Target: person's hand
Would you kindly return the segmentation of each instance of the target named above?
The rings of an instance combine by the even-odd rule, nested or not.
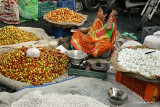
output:
[[[71,29],[71,32],[75,32],[80,30],[79,29]]]
[[[83,27],[82,26],[79,30],[83,33],[85,33],[85,34],[89,32],[90,28],[90,27],[85,28]]]
[[[90,29],[90,27],[86,28],[80,27],[82,28],[76,29],[71,29],[71,32],[74,32],[79,31],[83,33],[88,33],[88,32]]]
[[[71,32],[77,32],[75,31],[85,32],[87,28],[84,28],[82,27],[78,29],[71,29]]]
[[[110,14],[110,17],[115,17],[113,16],[117,15],[117,11],[113,10]]]

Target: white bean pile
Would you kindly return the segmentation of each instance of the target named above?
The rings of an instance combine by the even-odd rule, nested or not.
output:
[[[143,75],[148,77],[153,76],[160,76],[160,51],[151,49],[143,48],[145,49],[140,48],[134,49],[125,48],[121,50],[118,55],[118,62],[121,67],[129,71],[136,72],[134,73],[139,73]],[[150,52],[152,51],[156,51],[154,52],[149,54],[145,54],[146,52]]]
[[[100,102],[93,98],[85,96],[78,95],[66,94],[66,95],[55,93],[48,93],[43,95],[41,91],[37,90],[29,92],[20,99],[18,101],[11,104],[11,107],[110,107]]]

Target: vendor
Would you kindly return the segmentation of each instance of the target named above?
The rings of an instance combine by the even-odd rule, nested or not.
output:
[[[92,27],[84,29],[79,29],[74,33],[73,34],[71,41],[71,46],[75,48],[76,50],[80,50],[83,51],[88,54],[94,56],[92,57],[96,58],[104,54],[109,52],[110,50],[112,53],[115,48],[114,46],[116,39],[116,22],[115,15],[117,15],[117,13],[116,11],[111,9],[109,6],[105,5],[101,5],[97,14],[98,19],[93,23]],[[85,32],[86,34],[86,35],[84,34]]]

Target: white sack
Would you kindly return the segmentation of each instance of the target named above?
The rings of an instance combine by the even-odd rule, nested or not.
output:
[[[155,36],[159,36],[160,38],[160,31],[156,31],[158,32],[154,32],[153,35]]]
[[[125,42],[125,44],[124,42],[120,48],[123,48],[133,46],[141,46],[142,44],[140,42],[132,40],[129,40]]]
[[[148,47],[153,48],[159,50],[160,50],[160,36],[156,36],[152,35],[154,36],[150,35],[152,36],[147,36],[144,41],[143,45],[147,45]]]

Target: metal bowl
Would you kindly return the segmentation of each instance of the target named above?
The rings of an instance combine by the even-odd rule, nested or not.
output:
[[[87,54],[85,52],[78,50],[70,50],[65,52],[67,56],[71,58],[71,63],[74,65],[79,65],[84,62],[83,61],[87,56]]]
[[[116,88],[112,87],[108,90],[107,94],[109,98],[109,102],[114,105],[119,105],[123,104],[127,101],[128,97],[128,95],[122,91]]]

